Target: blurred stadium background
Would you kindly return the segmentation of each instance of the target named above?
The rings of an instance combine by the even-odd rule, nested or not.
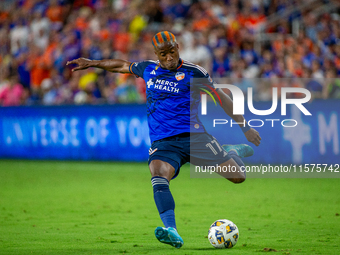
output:
[[[214,78],[225,77],[233,84],[237,85],[246,93],[247,86],[254,89],[254,99],[268,109],[270,105],[272,87],[304,87],[311,91],[313,101],[307,105],[314,117],[301,116],[301,112],[290,109],[285,119],[293,118],[299,120],[300,124],[293,132],[279,126],[270,129],[268,125],[258,129],[264,137],[261,153],[249,163],[334,163],[339,155],[340,63],[340,2],[335,0],[262,0],[203,0],[152,0],[148,1],[126,0],[1,0],[0,8],[0,158],[66,159],[87,160],[123,160],[146,161],[149,144],[145,110],[145,82],[130,75],[115,74],[96,69],[71,73],[71,67],[64,66],[67,61],[80,57],[95,59],[119,58],[135,61],[155,58],[151,42],[152,35],[161,30],[171,30],[177,37],[182,58],[203,66]],[[235,143],[246,142],[241,132],[235,129],[233,137],[217,137],[224,142]],[[272,118],[283,119],[278,112]]]

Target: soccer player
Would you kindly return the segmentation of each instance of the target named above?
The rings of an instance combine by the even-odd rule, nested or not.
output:
[[[92,60],[81,58],[70,61],[66,64],[76,64],[72,71],[82,70],[91,67],[101,68],[113,72],[133,74],[144,79],[146,83],[147,105],[147,112],[151,143],[151,147],[149,151],[149,168],[152,176],[151,181],[154,193],[154,199],[161,218],[165,227],[156,227],[155,232],[156,238],[161,242],[180,248],[183,244],[183,240],[177,232],[174,210],[175,206],[174,200],[169,188],[169,182],[178,175],[181,166],[187,162],[200,166],[218,165],[222,167],[232,167],[238,170],[233,172],[219,173],[229,180],[234,183],[241,183],[246,179],[242,157],[253,155],[253,149],[247,145],[221,146],[214,137],[207,133],[198,117],[198,107],[200,96],[200,88],[213,89],[214,84],[206,70],[199,66],[186,61],[179,57],[179,49],[175,36],[170,32],[164,31],[158,33],[153,37],[152,42],[158,61],[131,62],[119,59],[103,60]],[[240,126],[247,140],[258,146],[261,139],[257,131],[249,127],[242,115],[233,115],[233,106],[231,98],[221,90],[217,89],[217,93],[221,101],[221,106],[227,114],[237,122],[246,124]],[[190,84],[190,78],[202,78],[204,83]]]

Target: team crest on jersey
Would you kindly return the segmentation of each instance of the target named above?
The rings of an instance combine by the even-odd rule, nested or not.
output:
[[[183,79],[184,79],[185,75],[183,72],[177,72],[175,76],[176,80],[179,81]]]

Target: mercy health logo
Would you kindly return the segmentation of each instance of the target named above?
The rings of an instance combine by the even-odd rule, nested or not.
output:
[[[171,92],[177,93],[179,92],[179,88],[177,88],[178,83],[170,81],[160,79],[156,79],[155,83],[151,78],[147,81],[147,88],[150,89],[152,85],[153,87],[153,89],[161,90]]]
[[[308,102],[311,98],[311,92],[304,88],[288,87],[281,87],[281,116],[286,116],[286,112],[287,105],[294,105],[305,115],[312,115],[305,107],[303,104]],[[245,98],[241,89],[234,85],[228,84],[216,84],[215,89],[229,89],[233,98],[232,106],[233,110],[233,115],[244,115]],[[268,116],[276,111],[278,104],[278,92],[276,87],[272,87],[272,105],[270,109],[264,110],[255,109],[253,102],[253,91],[252,87],[247,87],[247,103],[249,111],[255,115],[262,116]],[[251,119],[246,121],[250,127],[262,127],[266,122],[271,124],[272,128],[275,126],[275,122],[280,121],[283,127],[294,127],[298,125],[298,121],[295,119],[264,119],[266,120],[258,119]],[[218,98],[222,107],[223,107],[221,100],[216,90],[210,86],[205,84],[212,92],[211,94],[207,89],[199,88],[205,92],[201,94],[201,115],[207,115],[207,94],[211,96],[216,106],[216,101],[212,93]],[[213,119],[213,126],[222,124],[222,125],[230,123],[231,127],[236,124],[246,125],[245,121],[242,123],[234,122],[231,118],[229,122],[227,119]],[[296,98],[287,98],[287,94],[291,93],[300,93],[304,95],[304,97]]]

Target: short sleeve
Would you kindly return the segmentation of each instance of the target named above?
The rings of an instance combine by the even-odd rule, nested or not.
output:
[[[138,77],[144,78],[143,76],[145,68],[149,65],[150,65],[150,61],[144,61],[140,62],[132,62],[129,67],[129,72],[137,76]]]
[[[194,76],[194,86],[197,88],[214,88],[215,90],[215,83],[208,73],[203,67],[197,66]]]

